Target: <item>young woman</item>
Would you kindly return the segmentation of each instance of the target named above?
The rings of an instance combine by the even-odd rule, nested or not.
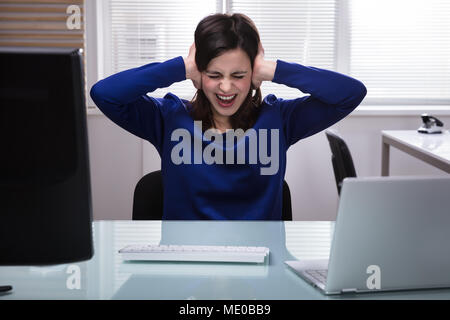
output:
[[[160,153],[164,191],[164,219],[186,220],[190,219],[267,220],[281,220],[283,183],[286,167],[286,150],[298,141],[321,131],[342,119],[354,110],[366,95],[366,87],[357,80],[335,72],[280,60],[270,61],[264,59],[264,51],[256,27],[247,16],[240,14],[214,14],[203,19],[198,25],[195,32],[195,41],[186,57],[177,57],[161,63],[153,63],[118,73],[96,83],[91,90],[91,97],[103,113],[122,128],[152,143]],[[183,100],[169,92],[162,98],[149,97],[145,94],[187,79],[191,79],[198,92],[191,101]],[[290,100],[279,98],[270,93],[262,100],[259,87],[263,81],[270,81],[301,90],[309,95]]]

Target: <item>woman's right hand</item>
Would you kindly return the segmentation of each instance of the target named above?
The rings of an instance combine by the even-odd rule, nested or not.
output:
[[[190,79],[193,83],[195,88],[199,90],[200,89],[202,88],[201,74],[198,70],[195,61],[195,54],[196,52],[195,41],[191,46],[189,50],[189,54],[188,55],[184,60],[186,72],[186,79]]]

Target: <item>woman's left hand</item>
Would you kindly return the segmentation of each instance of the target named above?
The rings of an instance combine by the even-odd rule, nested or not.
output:
[[[255,89],[259,88],[263,81],[270,81],[273,79],[276,67],[276,62],[264,60],[264,49],[260,41],[257,56],[255,57],[252,76],[252,83]]]

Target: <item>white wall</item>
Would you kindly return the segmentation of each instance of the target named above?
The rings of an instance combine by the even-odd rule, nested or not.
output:
[[[88,128],[90,148],[92,190],[94,220],[131,219],[134,186],[143,174],[160,168],[159,157],[154,147],[120,128],[102,115],[88,115]],[[289,149],[286,178],[291,190],[294,220],[335,220],[338,198],[331,161],[331,155],[326,135],[322,132],[295,144]],[[381,130],[414,130],[420,126],[421,121],[419,116],[421,112],[413,115],[351,115],[333,127],[338,130],[346,141],[351,151],[358,176],[379,176],[381,171]],[[391,175],[445,175],[447,174],[391,147]],[[445,128],[449,128],[450,116],[442,116],[435,114],[444,122]]]
[[[136,183],[142,175],[142,156],[141,139],[134,136],[119,127],[102,115],[90,115],[88,118],[88,131],[90,162],[92,192],[93,212],[94,220],[100,220],[131,219],[131,212],[134,188]]]

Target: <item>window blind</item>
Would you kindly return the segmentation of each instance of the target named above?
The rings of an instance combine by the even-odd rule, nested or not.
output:
[[[450,1],[440,0],[373,0],[359,1],[355,0],[349,2],[350,20],[350,43],[349,74],[362,81],[369,90],[365,102],[375,104],[450,104]]]
[[[253,1],[249,0],[231,0],[228,5],[229,13],[242,13],[250,17],[258,29],[265,54],[265,59],[274,61],[278,59],[326,69],[335,70],[336,66],[336,17],[337,9],[335,0],[282,0],[278,1],[266,0]],[[300,90],[269,82],[263,82],[261,89],[263,96],[272,93],[281,98],[296,98],[303,95]]]
[[[106,76],[128,69],[154,62],[162,62],[178,56],[186,57],[194,40],[194,32],[198,23],[203,17],[221,10],[223,1],[209,1],[195,0],[191,1],[177,0],[147,1],[130,1],[110,0],[106,9],[109,22],[109,29],[106,34],[108,48],[105,52],[110,52],[109,62],[105,69]],[[156,90],[151,95],[155,97],[163,97],[167,92],[171,92],[182,98],[190,100],[196,91],[191,81],[183,81],[166,88]]]
[[[187,2],[179,0],[164,1],[160,3],[156,1],[126,1],[110,0],[108,13],[110,32],[107,36],[110,41],[107,52],[111,52],[108,75],[152,62],[161,62],[179,55],[186,56],[194,38],[195,27],[204,16],[217,12],[222,12],[222,1],[193,1]],[[248,15],[255,23],[259,31],[265,50],[265,58],[270,59],[282,59],[288,61],[334,69],[335,65],[335,23],[336,9],[334,0],[266,1],[251,1],[229,1],[225,7],[229,13],[239,12]],[[156,90],[152,95],[159,97],[170,91],[185,99],[191,99],[196,91],[191,83],[182,82],[163,89]],[[286,98],[299,96],[299,90],[272,83],[263,83],[262,88],[263,95],[270,93]]]
[[[109,32],[106,36],[106,76],[119,71],[153,62],[161,62],[179,55],[186,56],[193,39],[193,33],[198,22],[205,16],[215,12],[244,13],[254,21],[260,33],[266,59],[274,60],[278,59],[337,71],[354,77],[362,81],[369,90],[363,104],[399,105],[404,104],[450,104],[450,18],[450,2],[443,0],[368,0],[364,1],[348,0],[257,0],[192,1],[188,3],[181,0],[160,1],[130,1],[108,0],[109,9],[105,23]],[[296,89],[265,81],[261,87],[263,96],[271,93],[286,99],[299,97],[303,94]],[[185,99],[191,99],[195,91],[191,83],[186,81],[157,91],[151,95],[161,97],[170,91]]]
[[[85,38],[84,11],[84,0],[39,0],[35,1],[29,0],[0,0],[0,46],[39,47],[70,47],[83,49],[85,84],[85,96],[87,96],[86,61]],[[67,10],[70,5],[75,5],[79,11],[79,16],[80,26],[72,29],[68,28],[68,20],[71,15],[77,11]]]

